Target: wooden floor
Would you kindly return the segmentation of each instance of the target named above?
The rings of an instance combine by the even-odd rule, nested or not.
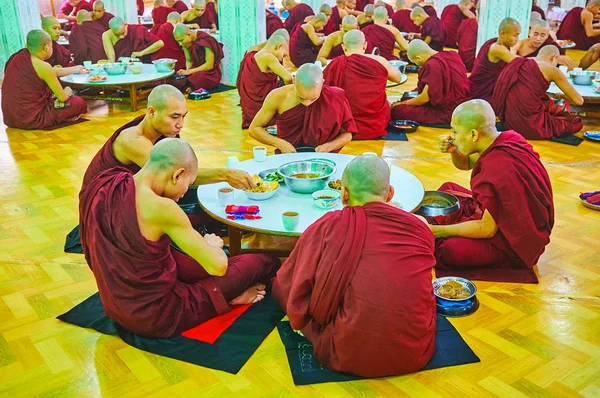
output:
[[[540,285],[477,282],[481,309],[471,316],[451,321],[480,358],[481,363],[428,371],[402,377],[297,387],[293,383],[282,343],[274,330],[237,376],[142,352],[118,339],[62,323],[54,318],[97,291],[95,283],[82,255],[63,254],[64,237],[78,221],[77,198],[83,174],[92,157],[115,129],[137,116],[122,107],[90,102],[89,122],[50,132],[0,128],[0,396],[162,397],[187,395],[216,397],[295,396],[478,397],[545,397],[600,396],[600,213],[583,208],[578,201],[580,191],[600,190],[600,145],[585,141],[578,147],[548,142],[534,142],[552,178],[556,205],[556,222],[551,242],[539,263]],[[202,166],[224,166],[227,156],[249,159],[255,142],[240,129],[241,118],[236,91],[228,91],[205,101],[189,102],[190,111],[182,136],[196,149]],[[351,142],[342,153],[357,154],[373,150],[416,175],[428,190],[450,180],[468,186],[469,173],[454,169],[448,157],[436,151],[437,136],[445,130],[422,128],[405,142]],[[586,123],[586,129],[598,129],[598,122]],[[404,88],[414,88],[414,74]]]

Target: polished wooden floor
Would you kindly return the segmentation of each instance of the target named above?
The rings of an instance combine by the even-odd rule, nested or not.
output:
[[[600,190],[600,145],[586,141],[577,147],[549,142],[534,142],[553,181],[556,205],[556,223],[550,244],[539,262],[540,285],[477,282],[481,307],[475,315],[451,321],[480,358],[482,363],[435,370],[399,377],[298,387],[293,384],[282,343],[274,330],[238,375],[230,375],[139,351],[116,338],[61,323],[54,318],[97,291],[95,283],[82,255],[63,254],[64,237],[77,222],[77,196],[84,170],[92,157],[114,130],[136,116],[123,107],[90,102],[89,122],[49,132],[0,128],[0,396],[12,397],[23,396],[62,397],[66,396],[151,397],[187,396],[232,397],[276,396],[337,397],[345,396],[484,397],[549,397],[600,396],[600,222],[600,213],[583,208],[578,201],[580,191]],[[202,166],[224,166],[227,156],[249,159],[255,142],[241,130],[237,91],[229,91],[200,102],[189,102],[190,111],[182,137],[189,141],[198,153]],[[434,189],[449,179],[468,186],[469,173],[455,170],[447,156],[436,151],[437,136],[445,130],[422,128],[405,142],[351,142],[342,153],[357,154],[373,150],[416,175],[427,189]],[[599,121],[588,121],[585,129],[598,129]],[[414,88],[414,74],[410,82],[398,89]]]

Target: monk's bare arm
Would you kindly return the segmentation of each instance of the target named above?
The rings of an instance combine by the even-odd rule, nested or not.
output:
[[[307,25],[302,26],[303,31],[304,30],[311,41],[315,46],[320,46],[323,42],[323,38],[318,36],[313,26],[309,24]]]
[[[260,110],[254,118],[249,128],[249,136],[262,143],[273,146],[279,149],[284,153],[292,153],[296,152],[294,147],[288,142],[282,139],[270,135],[265,129],[265,128],[278,112],[278,105],[286,98],[281,88],[275,90],[268,94]]]
[[[587,69],[600,59],[600,44],[594,44],[586,53],[580,62],[579,67],[584,68],[582,69]]]
[[[461,237],[473,239],[490,239],[497,233],[498,229],[497,224],[490,213],[486,209],[481,220],[476,220],[450,225],[429,225],[436,238]]]
[[[188,23],[184,24],[191,29],[200,29],[200,27],[197,23],[187,24]]]
[[[317,146],[315,149],[316,152],[321,152],[326,153],[334,151],[340,149],[352,140],[352,133],[348,132],[341,132],[336,138],[331,141],[321,145]]]
[[[498,61],[496,60],[501,60],[508,63],[519,56],[511,52],[511,50],[503,46],[497,44],[493,44],[490,48],[488,55],[488,59],[493,62]],[[490,58],[491,55],[491,60]]]
[[[424,43],[430,44],[432,40],[432,37],[431,36],[427,36],[422,40],[426,42]]]
[[[317,61],[318,61],[323,65],[321,66],[326,66],[327,64],[327,59],[329,56],[332,50],[333,46],[333,39],[332,37],[328,37],[324,42],[317,56]]]
[[[152,54],[164,47],[164,42],[161,40],[157,40],[159,41],[155,42],[143,50],[141,51],[137,51],[132,53],[131,57],[138,58],[140,58],[146,55]]]
[[[397,82],[395,83],[400,83],[402,79],[402,75],[399,70],[391,66],[388,61],[384,58],[380,56],[371,55],[373,56],[376,60],[386,68],[388,75],[387,79],[390,81]]]
[[[551,80],[555,82],[560,89],[568,98],[570,102],[574,105],[579,106],[583,105],[584,101],[583,97],[579,93],[568,80],[566,76],[559,70],[554,67],[549,69]]]
[[[253,189],[256,185],[252,177],[246,172],[242,170],[221,168],[199,168],[197,176],[194,185],[202,185],[220,182],[228,182],[233,188],[240,189]]]
[[[418,106],[422,106],[430,102],[430,98],[428,94],[428,86],[426,85],[421,93],[420,93],[415,97],[406,101],[404,101],[400,104]]]
[[[471,170],[478,159],[478,155],[467,156],[461,153],[456,146],[452,143],[452,135],[440,135],[438,139],[438,147],[442,153],[450,153],[453,164],[457,169],[462,170]]]
[[[292,76],[290,72],[284,67],[274,55],[270,54],[266,59],[266,64],[269,69],[274,73],[280,77],[285,84],[292,84]]]
[[[403,37],[398,29],[394,27],[392,27],[392,31],[395,37],[396,42],[402,51],[406,51],[408,48],[408,41]]]
[[[600,30],[598,29],[594,29],[593,22],[593,15],[589,12],[584,12],[583,17],[583,22],[586,36],[591,37],[597,36],[600,35]]]
[[[465,17],[470,18],[476,18],[476,15],[468,8],[464,5],[462,4],[458,4],[458,6],[461,11]]]
[[[114,47],[111,40],[110,35],[110,31],[107,31],[102,34],[102,41],[105,53],[109,62],[115,62],[115,54]]]
[[[56,75],[55,70],[51,65],[45,62],[42,62],[35,68],[38,73],[39,77],[44,81],[53,93],[58,100],[63,103],[67,101],[72,94],[72,90],[68,87],[63,88],[60,83]]]

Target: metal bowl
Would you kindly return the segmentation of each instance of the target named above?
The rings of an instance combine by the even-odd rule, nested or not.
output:
[[[438,216],[445,216],[454,213],[460,209],[460,204],[457,197],[448,193],[439,191],[425,191],[424,197],[421,203],[421,207],[417,210],[417,214],[424,216],[429,216],[433,217]]]
[[[407,62],[398,60],[390,60],[389,63],[392,67],[399,70],[401,72],[399,73],[405,74],[406,67],[408,64]]]
[[[153,63],[157,72],[162,73],[167,73],[173,71],[175,67],[177,60],[174,59],[162,58],[161,59],[153,61]]]
[[[476,295],[477,289],[474,283],[467,279],[459,277],[443,277],[437,279],[432,282],[433,286],[434,294],[438,300],[452,302],[461,302],[469,300]],[[454,281],[462,285],[464,290],[469,291],[469,296],[465,298],[461,299],[451,299],[442,297],[438,295],[438,291],[441,286],[450,281]]]
[[[109,63],[102,66],[107,75],[121,75],[125,74],[128,68],[128,65],[123,63]]]
[[[316,191],[324,189],[329,178],[336,172],[336,168],[330,163],[322,161],[309,160],[307,161],[298,161],[287,163],[279,167],[278,171],[283,177],[287,186],[293,191],[298,193],[311,194]],[[293,175],[311,173],[317,174],[320,176],[313,178],[298,178]]]

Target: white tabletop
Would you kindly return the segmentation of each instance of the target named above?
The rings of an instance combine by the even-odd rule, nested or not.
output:
[[[312,224],[329,211],[342,210],[341,203],[329,210],[325,210],[315,207],[311,194],[300,194],[290,191],[288,187],[282,184],[275,195],[269,199],[262,201],[249,200],[242,190],[234,190],[234,205],[259,205],[262,219],[256,220],[230,220],[226,218],[225,208],[219,205],[217,194],[218,189],[230,186],[225,182],[199,186],[197,193],[200,205],[211,215],[216,219],[244,230],[248,230],[277,235],[298,236]],[[323,158],[330,159],[336,162],[336,172],[329,181],[340,179],[347,164],[356,157],[351,155],[324,153],[296,153],[268,156],[265,162],[259,163],[252,159],[240,163],[237,168],[247,171],[250,175],[257,174],[264,170],[276,168],[288,162],[316,158]],[[391,182],[395,189],[393,201],[401,205],[405,211],[414,211],[419,206],[424,196],[424,189],[422,183],[412,174],[398,167],[392,165]],[[282,214],[287,211],[295,211],[299,213],[299,223],[295,231],[287,231],[283,228]]]
[[[88,74],[72,74],[60,78],[60,80],[66,83],[88,85],[124,85],[128,84],[148,82],[165,78],[171,76],[175,71],[171,71],[166,73],[157,73],[153,64],[143,64],[143,69],[141,74],[134,74],[129,70],[123,75],[110,76],[103,73],[102,75],[107,77],[106,81],[90,83],[88,80],[89,76]]]
[[[598,93],[593,85],[585,86],[577,85],[573,84],[571,79],[569,77],[569,81],[580,95],[584,98],[596,98],[600,99],[600,93]],[[555,83],[552,83],[547,91],[547,93],[554,95],[565,95]]]

